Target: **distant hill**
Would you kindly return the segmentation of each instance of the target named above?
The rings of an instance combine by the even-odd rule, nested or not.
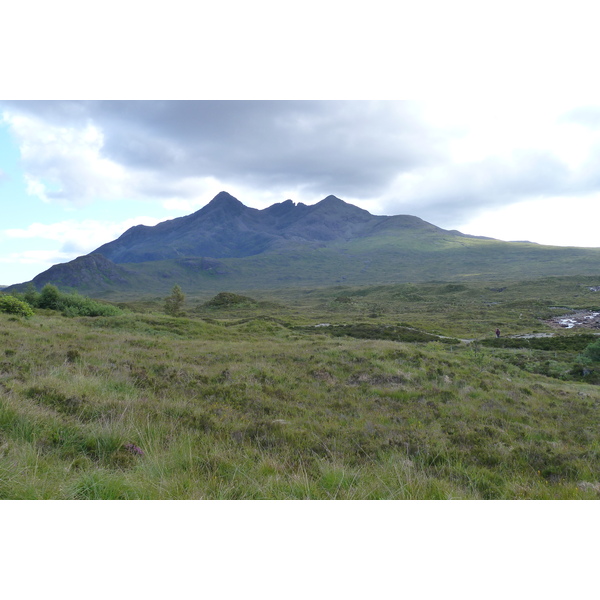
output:
[[[188,293],[206,293],[295,286],[360,285],[458,279],[518,279],[552,275],[597,275],[600,270],[600,249],[563,248],[520,242],[504,242],[442,229],[412,215],[375,216],[332,195],[311,206],[286,200],[262,210],[247,207],[227,192],[221,192],[207,205],[193,214],[161,223],[153,227],[138,225],[88,255],[50,268],[32,280],[37,289],[48,283],[99,297],[165,294],[176,282]],[[23,289],[25,283],[8,289]]]

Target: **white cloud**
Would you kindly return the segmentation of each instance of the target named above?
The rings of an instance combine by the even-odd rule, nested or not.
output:
[[[11,253],[4,257],[0,257],[0,263],[9,264],[40,265],[45,265],[47,269],[54,264],[64,262],[73,258],[68,253],[60,252],[53,250],[30,250],[27,251]]]
[[[168,210],[187,212],[192,212],[196,210],[206,203],[206,201],[200,201],[183,199],[175,198],[169,198],[163,202],[163,207]]]
[[[51,224],[33,223],[24,229],[9,229],[2,231],[8,238],[19,238],[42,239],[60,242],[60,251],[68,260],[90,252],[103,244],[113,240],[118,237],[128,229],[133,226],[141,224],[148,225],[155,225],[163,219],[159,219],[151,217],[137,217],[118,222],[87,220],[83,221],[69,220]]]
[[[45,202],[57,200],[83,206],[98,198],[111,199],[123,198],[128,193],[130,186],[130,178],[122,166],[101,156],[101,150],[104,144],[104,137],[100,129],[91,123],[81,126],[71,126],[57,125],[38,118],[4,111],[3,118],[18,141],[27,184],[27,193],[38,197]]]
[[[131,227],[140,224],[154,226],[163,219],[149,217],[137,217],[118,222],[95,220],[90,219],[82,221],[68,220],[50,224],[34,223],[23,229],[7,229],[0,232],[0,242],[4,241],[5,254],[0,259],[0,264],[4,265],[0,273],[5,285],[28,280],[58,263],[64,263],[91,252],[103,244],[114,240]]]
[[[557,239],[562,246],[600,247],[600,238],[597,225],[600,197],[597,193],[581,198],[571,198],[567,204],[562,197],[539,198],[513,204],[483,213],[456,227],[463,233],[491,237],[507,241],[528,241],[550,245],[557,245]]]
[[[48,198],[46,194],[46,185],[39,180],[28,174],[25,174],[26,187],[26,191],[28,195],[37,197],[45,203],[49,202]]]

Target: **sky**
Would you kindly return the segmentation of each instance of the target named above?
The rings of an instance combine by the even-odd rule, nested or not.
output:
[[[440,100],[271,100],[166,100],[0,101],[0,202],[4,208],[0,225],[0,281],[6,285],[29,280],[52,265],[88,253],[137,224],[151,225],[198,210],[224,189],[247,206],[261,209],[286,199],[312,204],[331,194],[378,215],[411,214],[441,227],[504,240],[526,240],[542,244],[600,247],[596,218],[600,199],[600,104],[559,100]]]
[[[141,16],[135,3],[107,0],[85,4],[62,0],[51,4],[27,0],[3,8],[0,54],[8,58],[0,68],[0,286],[26,281],[53,265],[90,252],[137,224],[151,225],[198,210],[221,191],[228,191],[246,205],[261,209],[286,199],[312,204],[331,194],[378,215],[412,214],[443,228],[505,240],[522,240],[555,245],[600,246],[596,225],[600,190],[600,97],[595,79],[597,50],[594,3],[584,0],[570,2],[437,0],[391,4],[384,0],[372,0],[368,6],[324,0],[289,3],[223,1],[199,12],[182,0],[148,6]]]

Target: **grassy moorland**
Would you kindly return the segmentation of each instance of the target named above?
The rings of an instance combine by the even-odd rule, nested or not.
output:
[[[0,313],[0,499],[596,499],[600,493],[600,365],[584,352],[594,341],[594,330],[552,330],[544,319],[578,309],[592,309],[600,306],[600,294],[589,289],[600,282],[590,278],[550,278],[528,282],[410,284],[356,288],[338,287],[252,293],[252,298],[233,295],[187,298],[183,317],[165,315],[162,301],[130,302],[97,317],[71,307],[37,308],[31,317]],[[557,333],[537,342],[507,335]],[[502,329],[502,339],[494,339],[495,327]]]

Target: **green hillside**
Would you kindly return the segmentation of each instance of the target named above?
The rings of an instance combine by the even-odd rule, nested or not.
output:
[[[94,254],[54,267],[34,278],[33,282],[38,289],[49,283],[93,296],[116,300],[142,296],[151,297],[165,295],[176,283],[192,294],[213,294],[223,290],[238,291],[276,289],[286,287],[321,287],[333,285],[375,285],[435,281],[518,280],[540,277],[563,275],[592,276],[600,271],[600,249],[567,248],[444,235],[439,233],[407,230],[401,235],[385,235],[332,243],[318,249],[298,245],[278,251],[240,258],[213,259],[200,257],[115,265],[103,257]],[[8,289],[24,290],[26,286],[22,284]]]

